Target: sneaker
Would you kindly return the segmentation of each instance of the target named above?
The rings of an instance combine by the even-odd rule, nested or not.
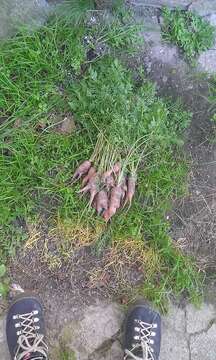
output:
[[[37,298],[23,294],[11,305],[7,315],[6,326],[6,331],[8,347],[11,355],[12,360],[48,360],[48,348],[44,340],[45,330],[42,306]]]
[[[130,312],[126,321],[125,338],[124,344],[125,354],[124,360],[158,360],[159,358],[161,338],[161,319],[159,314],[151,310],[144,305],[136,305]]]

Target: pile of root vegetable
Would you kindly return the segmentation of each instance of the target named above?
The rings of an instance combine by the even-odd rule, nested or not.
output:
[[[77,193],[90,196],[89,205],[96,209],[97,214],[102,216],[107,223],[116,213],[117,210],[128,205],[130,206],[135,193],[136,181],[136,172],[128,173],[126,163],[127,165],[127,160],[116,160],[117,157],[115,153],[110,157],[109,149],[105,149],[108,151],[103,151],[104,157],[103,156],[98,164],[96,160],[98,149],[98,143],[90,160],[85,160],[76,170],[72,178],[72,183],[81,180],[81,188]]]

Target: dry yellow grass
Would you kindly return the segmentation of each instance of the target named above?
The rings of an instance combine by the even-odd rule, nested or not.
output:
[[[91,223],[76,223],[72,220],[65,221],[58,217],[52,228],[46,236],[44,241],[42,237],[43,234],[40,229],[40,221],[35,225],[28,225],[29,237],[24,248],[29,250],[35,247],[40,253],[41,261],[46,263],[48,267],[51,271],[61,268],[63,262],[69,260],[76,250],[94,244],[103,234],[106,229],[107,225],[100,221],[94,223],[94,227]],[[109,277],[111,273],[115,276],[116,280],[124,286],[128,286],[125,277],[125,268],[129,269],[134,267],[142,273],[146,279],[151,278],[152,275],[156,273],[160,266],[161,261],[158,252],[152,248],[148,247],[142,238],[135,238],[131,237],[127,238],[116,236],[112,241],[110,248],[105,251],[101,261],[101,268],[95,267],[90,270],[89,275],[89,287],[95,288],[101,284],[107,285],[109,281]],[[42,240],[39,247],[39,240]]]
[[[58,239],[58,246],[62,254],[69,251],[74,251],[80,248],[91,245],[101,237],[107,225],[99,221],[94,223],[94,227],[91,223],[74,222],[73,220],[69,220],[65,221],[58,217],[54,226],[50,232],[50,237]]]
[[[126,275],[126,269],[130,269],[135,268],[141,272],[139,273],[143,273],[145,279],[151,278],[152,275],[156,273],[160,267],[160,262],[161,260],[159,254],[154,250],[145,245],[144,241],[140,239],[141,240],[130,238],[128,239],[121,239],[113,240],[111,247],[106,251],[103,257],[102,263],[104,267],[98,268],[94,268],[90,273],[90,282],[89,286],[93,288],[101,285],[102,283],[105,287],[109,282],[110,274],[114,275],[115,279],[123,288],[127,288],[129,286],[128,281]]]
[[[41,237],[41,232],[38,226],[38,224],[33,224],[29,223],[27,224],[28,234],[28,238],[24,246],[24,251],[27,250],[29,250],[35,247],[38,241]]]

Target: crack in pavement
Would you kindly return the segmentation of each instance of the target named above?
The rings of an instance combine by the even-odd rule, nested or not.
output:
[[[199,331],[189,334],[188,333],[189,337],[190,337],[199,335],[207,333],[211,328],[215,323],[216,325],[216,319],[214,318],[210,320],[207,326],[203,329]]]
[[[207,326],[202,329],[198,331],[196,331],[192,333],[188,333],[187,329],[188,319],[188,312],[187,308],[184,309],[185,325],[185,330],[187,346],[188,350],[189,360],[193,360],[191,348],[191,342],[194,337],[204,334],[207,334],[208,332],[215,323],[216,325],[216,319],[215,317],[211,319],[210,320],[207,325]]]
[[[191,360],[191,350],[190,337],[188,333],[187,332],[187,310],[185,307],[184,312],[185,322],[184,326],[185,324],[184,328],[185,328],[186,339],[188,350],[189,360]]]

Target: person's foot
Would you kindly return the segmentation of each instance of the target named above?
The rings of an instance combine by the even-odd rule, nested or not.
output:
[[[6,329],[7,341],[12,360],[44,360],[48,359],[48,348],[44,340],[45,330],[42,306],[37,298],[23,294],[12,304],[7,314]]]
[[[159,314],[151,310],[144,305],[136,305],[129,313],[126,322],[124,348],[125,353],[124,360],[158,360],[159,358],[161,338],[161,319]]]

